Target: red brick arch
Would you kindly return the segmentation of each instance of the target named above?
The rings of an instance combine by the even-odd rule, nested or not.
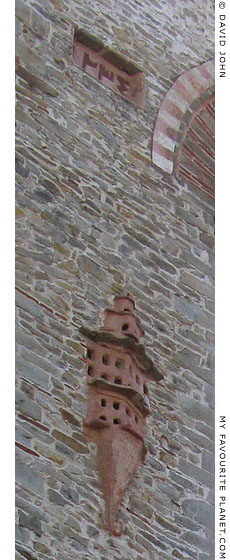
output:
[[[152,159],[153,163],[166,172],[170,174],[174,173],[177,164],[175,154],[180,151],[180,144],[183,138],[183,127],[185,127],[187,122],[185,115],[190,111],[192,113],[197,100],[201,100],[205,93],[213,94],[215,81],[215,68],[214,59],[189,70],[177,78],[167,93],[160,107],[157,117],[153,133],[152,146]]]

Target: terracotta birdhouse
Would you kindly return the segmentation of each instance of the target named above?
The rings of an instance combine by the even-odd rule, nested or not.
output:
[[[140,337],[144,335],[139,322],[134,313],[136,303],[128,293],[126,296],[115,297],[113,309],[106,309],[103,327],[96,330],[90,330],[82,326],[80,331],[87,339],[87,379],[88,393],[87,414],[84,424],[84,430],[89,439],[97,443],[98,450],[97,457],[99,471],[105,503],[105,526],[112,534],[119,536],[123,530],[123,523],[115,521],[115,516],[125,492],[139,465],[144,459],[146,452],[144,441],[144,431],[147,415],[151,413],[151,409],[148,397],[147,381],[152,380],[159,381],[163,378],[146,354],[144,348],[139,342]]]

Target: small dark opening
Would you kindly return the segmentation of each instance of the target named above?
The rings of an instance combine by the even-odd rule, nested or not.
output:
[[[148,390],[146,384],[143,385],[143,390],[146,395],[148,394]]]
[[[140,378],[137,374],[136,376],[136,381],[139,386],[140,384]]]
[[[117,384],[122,384],[122,382],[121,378],[117,377],[116,376],[114,383]]]
[[[120,420],[116,418],[114,420],[113,418],[113,423],[116,424],[120,424]]]
[[[93,376],[93,369],[90,365],[88,368],[88,374],[89,376]]]
[[[100,416],[99,419],[105,421],[106,421],[106,417],[104,416]]]
[[[124,368],[125,364],[124,360],[120,359],[116,359],[115,362],[115,366],[117,369],[121,369]]]
[[[104,365],[108,365],[109,363],[109,359],[108,355],[104,354],[102,357],[102,362]]]
[[[105,399],[101,399],[101,406],[104,407],[106,406],[106,400]]]
[[[124,312],[125,311],[129,312],[130,310],[128,308],[124,308]]]
[[[125,323],[122,325],[122,331],[127,331],[129,328],[129,324]]]
[[[101,378],[105,379],[106,381],[108,378],[106,374],[105,374],[101,374]]]
[[[93,352],[89,347],[87,350],[87,355],[88,359],[92,360],[93,356]]]
[[[137,424],[139,421],[138,417],[135,415],[135,420]]]
[[[126,409],[126,413],[129,417],[131,415],[130,411],[127,407]]]
[[[119,404],[118,402],[113,402],[113,408],[117,410],[118,410],[120,405]]]

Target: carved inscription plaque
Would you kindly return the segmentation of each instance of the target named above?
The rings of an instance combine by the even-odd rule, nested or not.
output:
[[[143,72],[137,72],[131,75],[119,69],[104,58],[103,57],[103,50],[99,52],[94,51],[83,44],[75,41],[73,47],[73,56],[75,64],[81,69],[91,76],[99,81],[105,86],[111,89],[131,102],[136,104],[141,107],[144,107],[145,89]]]

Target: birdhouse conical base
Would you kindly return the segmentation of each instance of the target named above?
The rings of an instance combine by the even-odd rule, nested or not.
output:
[[[105,516],[104,520],[105,528],[118,537],[123,532],[123,525],[121,521],[115,521],[115,517],[126,490],[136,471],[139,465],[142,461],[143,453],[143,441],[130,432],[119,428],[112,426],[101,431],[98,446],[97,462],[105,503]]]

